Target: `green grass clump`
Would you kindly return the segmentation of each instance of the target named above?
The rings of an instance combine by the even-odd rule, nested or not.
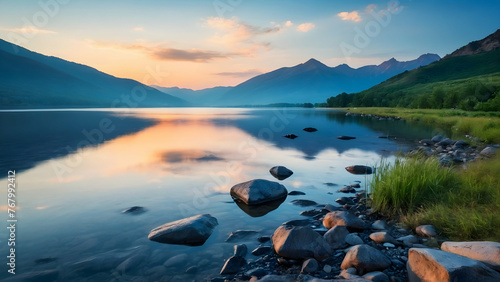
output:
[[[392,216],[399,214],[406,214],[414,212],[418,209],[436,202],[446,194],[448,190],[456,184],[457,180],[450,168],[442,168],[437,160],[433,158],[417,157],[406,159],[397,159],[393,165],[386,163],[382,163],[377,169],[372,181],[372,206],[382,213]]]
[[[423,224],[432,224],[446,236],[452,240],[487,240],[500,241],[500,178],[500,156],[487,160],[482,160],[470,163],[466,169],[440,167],[436,160],[432,158],[424,160],[420,157],[415,157],[407,159],[398,159],[393,165],[383,164],[374,177],[372,183],[372,206],[377,210],[390,216],[398,216],[401,221],[413,227]]]

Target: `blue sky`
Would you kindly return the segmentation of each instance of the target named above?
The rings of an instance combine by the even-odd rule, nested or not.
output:
[[[35,1],[19,0],[15,1],[0,1],[0,38],[20,45],[34,51],[88,65],[116,76],[132,78],[145,83],[198,89],[222,85],[236,85],[257,74],[286,66],[292,66],[315,58],[330,66],[346,63],[353,67],[380,63],[393,57],[399,60],[412,60],[425,53],[436,53],[443,56],[472,41],[481,39],[500,28],[500,1],[450,1],[407,0],[395,1],[334,0],[326,1],[197,0],[186,1],[118,0],[111,1],[47,0]]]

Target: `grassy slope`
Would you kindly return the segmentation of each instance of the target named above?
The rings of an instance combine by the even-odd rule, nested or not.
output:
[[[361,92],[359,94],[379,96],[381,95],[406,94],[414,95],[419,94],[430,94],[436,88],[441,88],[447,92],[466,88],[471,84],[475,82],[484,83],[490,83],[500,87],[500,50],[493,51],[469,56],[450,57],[412,71],[403,73],[393,77],[367,90]]]
[[[450,132],[451,138],[460,139],[464,139],[466,134],[481,138],[488,143],[500,143],[500,112],[471,112],[459,110],[414,109],[395,108],[349,108],[348,112],[356,113],[373,114],[387,116],[400,117],[409,121],[423,122],[442,129],[446,132]],[[430,138],[433,136],[422,136],[422,138]]]

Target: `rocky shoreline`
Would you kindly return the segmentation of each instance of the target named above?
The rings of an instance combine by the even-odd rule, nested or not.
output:
[[[248,255],[245,244],[234,245],[234,255],[227,259],[221,270],[221,275],[207,279],[209,281],[448,281],[500,281],[500,242],[451,242],[440,236],[438,231],[431,225],[418,226],[414,231],[405,226],[401,226],[377,213],[366,205],[366,196],[355,184],[343,188],[338,192],[357,193],[350,197],[342,197],[336,200],[342,207],[329,204],[317,205],[300,213],[305,219],[288,221],[279,226],[273,234],[258,238],[260,245]],[[481,139],[466,135],[467,141],[461,140],[456,141],[437,135],[430,139],[422,139],[409,154],[424,154],[430,157],[437,157],[442,165],[450,165],[469,162],[478,159],[491,157],[500,145],[480,146],[469,146],[470,143],[482,143]],[[346,116],[364,116],[381,120],[401,120],[401,118],[346,113]],[[303,194],[299,191],[292,191],[289,196],[299,196]]]

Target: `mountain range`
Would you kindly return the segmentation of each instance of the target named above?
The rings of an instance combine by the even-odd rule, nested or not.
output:
[[[167,94],[133,80],[115,77],[97,70],[91,67],[54,57],[47,56],[34,52],[0,39],[0,108],[6,109],[21,108],[106,107],[155,107],[186,106],[190,104],[179,98]]]
[[[358,106],[369,107],[398,107],[421,108],[457,108],[465,110],[498,111],[500,107],[500,29],[481,40],[472,42],[458,49],[437,62],[411,71],[406,71],[388,79],[377,85],[358,93],[350,94],[343,94],[327,99],[327,105],[334,107],[354,107]]]
[[[378,65],[369,65],[355,69],[346,64],[330,67],[313,58],[304,63],[291,67],[285,67],[256,76],[234,87],[219,87],[196,90],[173,87],[169,88],[153,86],[157,89],[188,101],[196,105],[213,106],[240,106],[263,105],[279,103],[297,103],[320,102],[324,101],[329,97],[344,92],[354,92],[367,89],[397,74],[429,64],[441,58],[435,54],[425,54],[414,60],[401,62],[393,58]]]

